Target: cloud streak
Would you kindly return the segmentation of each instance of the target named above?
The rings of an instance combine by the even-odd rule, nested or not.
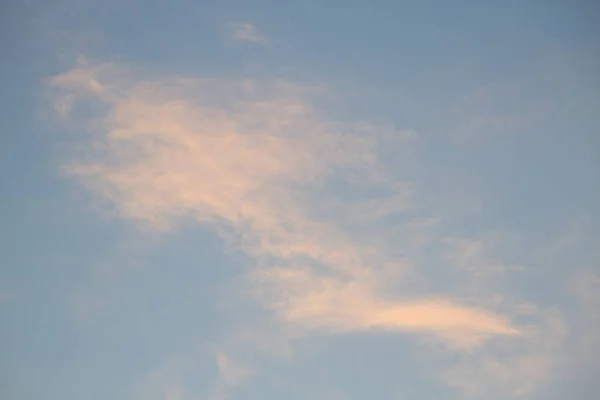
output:
[[[422,300],[393,301],[377,298],[377,291],[358,281],[345,282],[335,278],[316,277],[305,271],[296,270],[288,271],[277,271],[264,273],[268,279],[275,281],[285,292],[269,302],[289,323],[298,324],[304,329],[338,332],[380,330],[414,332],[436,332],[450,339],[455,335],[476,339],[480,335],[518,335],[520,331],[510,326],[509,322],[490,313],[474,308],[459,305],[446,299],[427,298]]]

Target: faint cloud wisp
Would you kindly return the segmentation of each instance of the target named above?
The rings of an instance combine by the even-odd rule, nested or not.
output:
[[[254,25],[248,22],[238,23],[232,24],[233,36],[236,40],[252,42],[262,44],[266,43],[268,40],[268,38],[260,33]]]

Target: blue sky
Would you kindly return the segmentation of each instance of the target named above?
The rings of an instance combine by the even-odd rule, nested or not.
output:
[[[593,372],[600,367],[600,180],[600,55],[600,7],[592,1],[318,2],[15,0],[1,6],[0,41],[0,165],[2,201],[0,255],[0,397],[13,400],[48,399],[184,400],[307,399],[593,399],[600,388]]]

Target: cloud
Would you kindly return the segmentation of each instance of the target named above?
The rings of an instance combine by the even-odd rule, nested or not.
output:
[[[522,330],[497,312],[441,294],[411,291],[402,277],[410,268],[410,262],[388,252],[382,243],[393,240],[384,229],[374,237],[367,237],[393,215],[406,214],[412,205],[410,186],[386,171],[378,154],[381,143],[405,146],[416,134],[369,124],[332,120],[321,114],[310,99],[325,88],[305,87],[282,81],[227,80],[184,77],[155,77],[125,65],[95,64],[82,58],[75,68],[48,81],[56,94],[56,107],[63,118],[88,128],[88,151],[67,163],[63,170],[125,217],[156,231],[175,229],[183,219],[213,226],[226,241],[251,257],[255,264],[247,276],[251,294],[295,336],[319,332],[339,333],[375,330],[424,334],[456,346],[481,346],[493,337],[520,337]],[[232,386],[245,375],[233,366],[232,358],[224,353],[217,357],[223,382]],[[408,218],[406,232],[420,231],[416,245],[424,244],[423,229],[438,222],[437,218]],[[79,112],[84,104],[85,116]]]
[[[250,377],[256,372],[253,369],[243,364],[238,360],[221,351],[217,351],[216,358],[218,369],[218,379],[213,387],[210,399],[213,400],[220,400],[228,398],[228,393],[231,389]]]
[[[288,312],[302,319],[297,302],[312,300],[314,293],[309,289],[322,282],[332,287],[346,278],[354,285],[323,293],[330,309],[338,301],[339,307],[356,295],[360,302],[357,313],[345,317],[363,319],[374,311],[380,311],[365,321],[357,321],[356,326],[402,326],[445,331],[451,329],[499,334],[514,334],[515,330],[504,321],[442,300],[412,300],[405,305],[375,300],[368,283],[376,281],[376,267],[368,264],[366,258],[384,262],[374,251],[353,243],[347,232],[340,231],[334,223],[310,218],[310,211],[296,199],[295,191],[309,191],[308,185],[319,185],[338,170],[377,169],[370,132],[344,133],[341,124],[320,120],[308,103],[281,85],[275,85],[271,98],[252,99],[253,87],[232,85],[231,89],[245,93],[247,98],[222,108],[203,103],[202,92],[207,82],[191,80],[159,83],[144,82],[132,83],[124,87],[102,79],[119,73],[111,65],[81,66],[52,80],[52,84],[67,90],[67,96],[80,95],[91,96],[108,103],[110,109],[103,122],[105,131],[98,160],[68,165],[66,171],[80,179],[83,184],[115,204],[124,216],[148,222],[158,228],[168,228],[178,216],[191,216],[201,223],[212,223],[234,228],[243,248],[258,259],[275,259],[292,265],[292,274],[296,279],[289,280],[285,268],[270,274],[271,278],[300,292]],[[325,281],[313,274],[300,274],[297,264],[316,262],[319,270],[330,270],[334,275]],[[190,90],[199,90],[199,97],[190,98]],[[409,317],[405,322],[392,322],[404,315]]]
[[[523,326],[521,334],[517,339],[509,342],[498,341],[485,348],[480,348],[465,355],[458,361],[449,364],[443,374],[444,378],[448,384],[461,389],[472,397],[491,399],[504,399],[508,397],[519,397],[533,392],[552,375],[556,357],[559,353],[565,338],[568,332],[556,310],[543,310],[531,305],[522,309],[527,311],[528,317],[537,322]]]
[[[240,23],[233,24],[233,35],[236,40],[243,41],[247,41],[257,43],[265,43],[268,41],[267,37],[259,33],[256,27],[252,23],[244,22]]]
[[[257,379],[264,376],[265,369],[275,361],[291,362],[293,357],[290,338],[285,331],[285,327],[267,320],[256,318],[248,323],[238,324],[235,329],[230,329],[227,335],[218,343],[214,346],[210,346],[209,350],[214,354],[218,372],[217,377],[211,389],[211,399],[226,399],[240,386],[250,379]],[[281,370],[281,364],[271,369]]]
[[[467,337],[473,341],[489,335],[518,335],[520,331],[510,326],[509,322],[491,313],[457,304],[446,299],[426,298],[422,300],[402,301],[392,301],[378,298],[375,290],[359,280],[344,281],[336,278],[314,276],[310,272],[298,270],[287,271],[275,270],[262,273],[268,281],[274,282],[276,295],[267,302],[289,323],[299,325],[301,329],[336,332],[380,330],[403,332],[434,332],[450,340],[457,335],[462,341]]]

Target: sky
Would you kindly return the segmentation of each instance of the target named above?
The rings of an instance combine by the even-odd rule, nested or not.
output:
[[[600,388],[595,372],[600,368],[600,7],[595,1],[375,1],[9,0],[0,5],[0,398],[10,400],[258,400],[596,399]]]

